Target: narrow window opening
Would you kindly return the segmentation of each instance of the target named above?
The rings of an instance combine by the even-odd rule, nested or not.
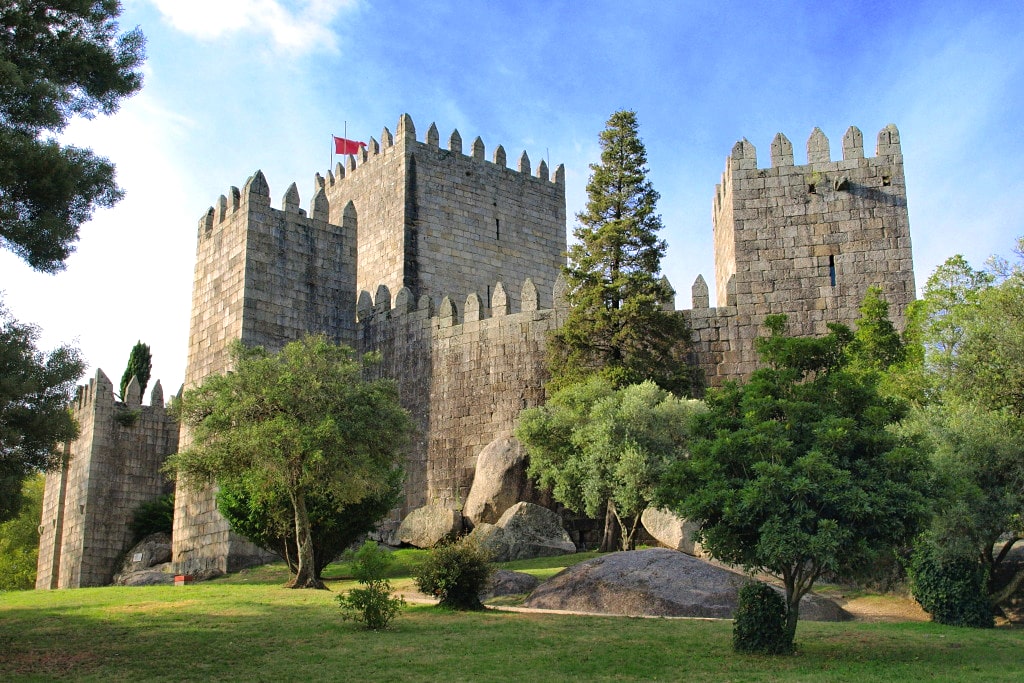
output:
[[[811,194],[816,194],[816,186],[814,183],[810,183],[809,185],[808,183],[808,192]]]
[[[487,292],[485,305],[489,307],[491,302],[491,289],[489,284],[486,289]]]
[[[500,219],[496,218],[495,221],[495,229],[496,239],[500,241]]]
[[[882,178],[882,185],[885,186],[891,186],[891,176],[887,175],[883,175]]]
[[[836,284],[836,279],[835,256],[830,254],[829,259],[829,269],[830,285],[834,287]]]

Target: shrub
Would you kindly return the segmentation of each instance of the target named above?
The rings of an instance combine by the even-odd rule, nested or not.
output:
[[[342,619],[363,622],[368,630],[384,630],[405,604],[403,597],[392,597],[392,586],[384,576],[393,559],[386,550],[380,548],[376,542],[368,541],[354,554],[353,575],[364,588],[351,589],[346,595],[339,595],[337,599],[342,609]]]
[[[784,654],[792,651],[792,643],[786,634],[786,607],[785,602],[779,593],[764,583],[752,581],[744,585],[739,591],[738,604],[734,619],[733,634],[733,647],[737,652],[767,654]]]
[[[151,534],[160,532],[171,534],[173,527],[174,505],[174,493],[168,493],[150,501],[140,504],[134,512],[131,527],[133,534],[133,544]]]
[[[986,573],[981,563],[967,556],[941,556],[931,542],[920,542],[915,550],[909,569],[913,597],[929,613],[934,622],[949,625],[982,628],[994,627],[994,617],[988,597]]]
[[[490,562],[491,558],[489,553],[467,537],[453,544],[438,546],[431,551],[427,558],[417,569],[414,576],[416,584],[422,592],[437,597],[441,606],[457,610],[480,610],[484,609],[479,596],[485,589],[494,569]]]

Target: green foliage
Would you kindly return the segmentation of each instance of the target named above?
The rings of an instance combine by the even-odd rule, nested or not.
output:
[[[935,622],[948,625],[982,628],[992,628],[994,624],[992,607],[988,597],[988,577],[981,564],[972,556],[944,554],[937,551],[935,539],[923,539],[916,547],[909,569],[913,596]]]
[[[485,589],[494,571],[494,567],[490,562],[490,555],[474,541],[465,537],[454,543],[442,545],[432,549],[426,560],[417,568],[414,577],[417,586],[421,592],[437,597],[441,606],[459,611],[484,609],[479,596]]]
[[[343,612],[343,619],[361,622],[370,630],[383,630],[396,617],[405,603],[402,597],[393,597],[391,584],[386,577],[386,573],[391,563],[390,553],[379,547],[374,541],[368,541],[355,553],[353,565],[354,578],[365,587],[352,589],[345,595],[338,595],[337,600]]]
[[[133,377],[137,379],[140,391],[140,396],[143,396],[151,375],[152,361],[151,349],[148,345],[138,341],[131,351],[127,365],[120,382],[120,398],[125,401],[127,387]]]
[[[401,408],[393,381],[364,381],[364,361],[348,347],[333,345],[321,336],[312,336],[287,344],[278,355],[236,343],[231,347],[232,373],[208,377],[200,387],[187,391],[177,404],[177,414],[193,431],[191,447],[168,458],[168,468],[186,476],[178,481],[187,485],[242,479],[252,506],[276,505],[283,493],[288,499],[298,545],[295,587],[324,587],[317,574],[308,501],[311,496],[320,496],[337,506],[359,503],[369,496],[381,496],[392,490],[394,470],[400,468],[412,426],[407,413]]]
[[[598,373],[617,387],[649,380],[668,390],[684,395],[692,386],[691,370],[686,362],[690,336],[684,319],[662,307],[675,296],[667,282],[659,278],[660,262],[667,245],[656,235],[663,227],[655,206],[659,196],[647,178],[646,151],[639,137],[636,116],[632,111],[615,111],[600,135],[601,163],[590,165],[592,175],[587,186],[588,200],[585,210],[577,215],[576,241],[568,251],[569,263],[565,273],[570,310],[564,325],[551,335],[549,346],[550,390],[558,390]]]
[[[833,325],[828,336],[815,338],[786,337],[783,333],[784,317],[768,317],[771,336],[757,340],[757,347],[766,366],[756,371],[746,385],[731,383],[707,395],[708,412],[696,414],[689,457],[670,464],[658,494],[661,501],[687,519],[702,520],[700,534],[703,548],[718,559],[781,576],[786,589],[787,627],[792,637],[799,616],[799,601],[824,571],[852,578],[876,565],[876,559],[896,547],[908,545],[927,516],[928,460],[919,445],[887,428],[904,414],[899,403],[879,396],[875,375],[847,369],[853,335],[845,326]]]
[[[573,510],[594,517],[608,510],[621,530],[620,548],[632,549],[641,514],[652,502],[656,485],[667,463],[685,452],[690,417],[704,407],[699,401],[679,399],[650,381],[617,389],[603,377],[594,377],[581,384],[567,386],[551,395],[545,406],[524,410],[515,434],[530,454],[529,474],[552,491],[557,500]]]
[[[370,531],[397,503],[402,490],[403,472],[396,469],[382,475],[388,482],[388,486],[379,492],[367,494],[361,501],[345,504],[328,492],[312,491],[307,497],[306,503],[310,524],[316,577],[320,578],[324,568],[364,534]],[[251,490],[247,487],[246,478],[222,480],[217,495],[218,508],[233,530],[262,548],[274,553],[286,561],[293,574],[298,572],[298,547],[294,517],[287,492],[282,489],[276,492]]]
[[[35,472],[61,466],[61,454],[57,447],[59,443],[72,440],[78,435],[78,428],[68,408],[77,380],[83,373],[85,365],[77,349],[63,346],[47,354],[35,348],[41,331],[35,326],[18,323],[0,303],[0,523],[17,515],[20,506],[23,481]]]
[[[131,428],[136,424],[141,414],[141,410],[129,410],[121,409],[114,413],[113,419],[119,426],[126,428]]]
[[[133,536],[133,544],[148,536],[155,533],[165,533],[170,535],[173,529],[174,507],[174,493],[168,493],[152,500],[139,505],[133,513],[131,528]]]
[[[792,653],[793,648],[792,636],[787,637],[786,624],[786,605],[779,593],[764,583],[752,581],[743,585],[739,591],[737,609],[734,616],[733,629],[733,647],[737,652],[772,655]]]
[[[85,2],[58,1],[4,3],[0,13],[3,39],[0,43],[0,246],[11,250],[37,270],[53,273],[62,269],[78,238],[78,227],[90,218],[95,206],[111,206],[123,196],[115,182],[113,165],[88,149],[60,145],[53,136],[64,129],[72,117],[115,113],[121,99],[137,91],[142,86],[142,74],[135,70],[144,60],[144,37],[138,29],[119,35],[116,20],[122,9],[116,0]]]
[[[903,431],[931,447],[936,470],[933,523],[928,539],[942,539],[929,550],[941,562],[975,562],[985,576],[989,603],[999,606],[1024,585],[1024,569],[1007,570],[1005,560],[1013,544],[1024,536],[1024,334],[1024,258],[1015,264],[994,256],[989,272],[974,270],[960,255],[947,260],[928,280],[921,305],[920,337],[924,351],[921,373],[924,398],[902,425]],[[1023,256],[1024,240],[1018,240],[1018,255]]]
[[[0,524],[0,591],[31,590],[35,587],[39,541],[38,527],[41,517],[45,478],[40,474],[35,474],[25,479],[21,490],[22,506],[16,517]]]

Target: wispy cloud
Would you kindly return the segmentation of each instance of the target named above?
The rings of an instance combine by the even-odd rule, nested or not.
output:
[[[354,8],[359,0],[307,0],[300,2],[288,2],[282,0],[176,0],[149,0],[175,29],[204,40],[210,40],[234,33],[253,33],[269,36],[278,51],[296,55],[318,52],[336,53],[339,49],[338,37],[331,25],[339,15]]]

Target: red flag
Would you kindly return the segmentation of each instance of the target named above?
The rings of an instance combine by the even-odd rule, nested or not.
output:
[[[336,154],[357,154],[361,147],[365,147],[368,143],[333,136]]]

